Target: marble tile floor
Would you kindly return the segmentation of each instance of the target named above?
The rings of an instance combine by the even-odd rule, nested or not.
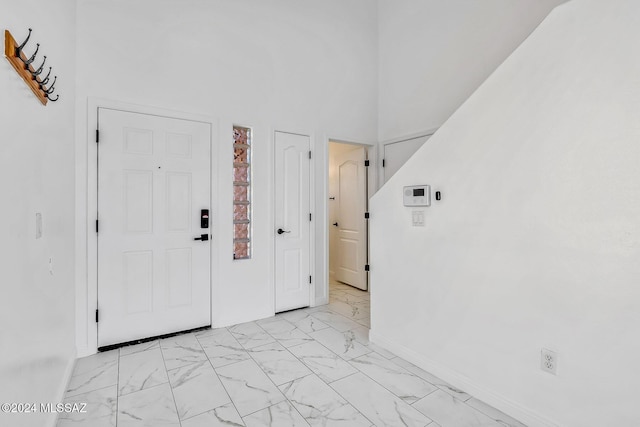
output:
[[[335,426],[524,427],[519,422],[368,341],[369,294],[344,284],[332,282],[330,288],[330,303],[326,306],[290,311],[273,317],[226,328],[212,329],[109,351],[78,360],[64,402],[87,403],[87,413],[61,414],[56,427],[116,427],[311,426]]]

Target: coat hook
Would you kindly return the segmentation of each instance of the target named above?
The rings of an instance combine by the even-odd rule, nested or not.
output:
[[[52,67],[49,67],[49,70],[47,74],[44,79],[42,79],[39,83],[40,87],[48,83],[50,74],[52,70]]]
[[[28,67],[35,59],[39,49],[39,43],[38,43],[35,51],[32,56],[28,60],[24,61],[25,66],[28,70]]]
[[[45,97],[49,100],[53,102],[55,102],[59,99],[59,95],[57,94],[55,99],[51,98],[48,93],[45,93]]]
[[[57,78],[57,76],[54,76],[54,79],[49,88],[45,90],[46,89],[42,88],[43,92],[47,95],[51,94],[55,91],[55,87],[54,86],[56,82]]]
[[[27,30],[29,31],[28,35],[21,45],[15,48],[15,55],[16,57],[20,57],[20,53],[29,40],[32,32],[32,29],[30,28]]]
[[[47,58],[46,54],[41,65],[37,70],[33,72],[29,71],[34,79],[40,74],[41,74],[44,68],[45,63]]]

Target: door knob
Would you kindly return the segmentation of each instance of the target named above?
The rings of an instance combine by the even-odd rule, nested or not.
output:
[[[338,222],[336,222],[332,224],[335,226],[338,227]]]
[[[277,233],[280,235],[284,233],[290,233],[290,231],[286,231],[281,228],[278,228]]]
[[[209,235],[207,234],[201,234],[200,237],[197,237],[193,239],[195,240],[208,241],[209,239]]]

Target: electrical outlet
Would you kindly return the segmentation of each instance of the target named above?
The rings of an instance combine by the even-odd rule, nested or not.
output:
[[[556,376],[557,372],[558,356],[556,352],[543,348],[541,351],[541,369]]]

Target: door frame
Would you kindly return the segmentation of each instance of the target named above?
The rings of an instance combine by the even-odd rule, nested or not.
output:
[[[216,235],[218,212],[218,202],[213,196],[218,192],[217,157],[217,150],[212,141],[218,138],[218,122],[207,115],[183,112],[157,107],[145,106],[101,98],[89,97],[87,107],[87,129],[86,144],[86,195],[85,204],[82,208],[86,222],[80,231],[86,233],[86,239],[82,239],[86,249],[86,258],[82,258],[83,250],[77,250],[77,259],[82,260],[76,272],[77,281],[76,294],[77,330],[82,322],[86,327],[86,348],[80,346],[78,353],[79,357],[97,353],[98,346],[97,325],[95,317],[98,294],[97,272],[98,262],[98,242],[95,230],[95,221],[97,217],[98,189],[98,172],[96,134],[98,126],[98,109],[108,109],[205,123],[210,126],[210,213],[210,232],[214,237],[211,242],[210,282],[211,308],[210,319],[213,325],[213,316],[218,279],[216,273],[218,269],[218,241],[214,239]],[[80,211],[82,200],[76,200],[77,213]],[[81,265],[86,267],[85,271],[86,277],[82,277]],[[82,289],[82,283],[86,283],[86,289]],[[76,194],[80,193],[80,189],[76,187]],[[82,241],[79,236],[75,243]]]
[[[309,273],[312,277],[309,296],[309,307],[313,307],[317,305],[318,301],[315,295],[318,278],[316,272],[316,264],[315,260],[317,239],[314,231],[317,218],[315,196],[316,195],[315,186],[316,181],[315,176],[316,169],[315,164],[317,157],[314,155],[315,151],[315,140],[312,132],[306,132],[300,129],[285,130],[278,127],[272,129],[272,142],[271,157],[272,172],[271,176],[272,188],[271,196],[272,204],[272,227],[271,234],[273,255],[271,260],[273,284],[271,288],[271,299],[274,315],[276,312],[276,257],[275,251],[276,237],[276,228],[279,226],[276,224],[275,185],[275,176],[276,172],[275,168],[276,156],[275,152],[276,144],[276,136],[277,132],[309,137],[309,149],[312,153],[309,168],[309,210],[312,215],[312,219],[309,223],[310,240],[309,241]]]
[[[324,214],[323,232],[324,238],[324,260],[325,258],[324,272],[326,280],[325,299],[328,304],[329,282],[330,278],[329,263],[330,250],[329,231],[329,143],[332,142],[364,147],[367,151],[367,155],[370,165],[367,169],[367,206],[370,206],[370,200],[380,187],[378,181],[379,168],[375,166],[382,163],[379,160],[379,145],[374,143],[357,142],[346,138],[339,138],[327,137],[325,141],[324,170],[324,187],[322,202],[322,207]],[[367,260],[370,260],[370,229],[367,222],[366,230],[367,248]],[[367,291],[371,291],[370,272],[367,278]]]

